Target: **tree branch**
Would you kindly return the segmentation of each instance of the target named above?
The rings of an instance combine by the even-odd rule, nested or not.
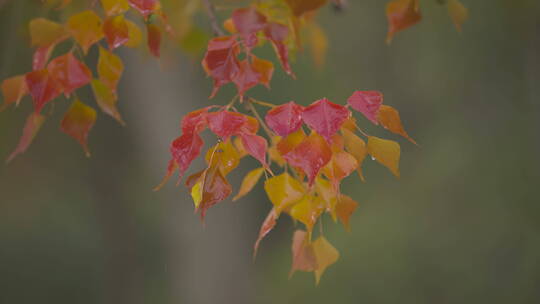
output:
[[[208,17],[209,17],[211,26],[215,36],[221,36],[225,35],[224,31],[220,27],[217,19],[214,5],[209,1],[211,0],[203,0],[203,2],[205,6]]]

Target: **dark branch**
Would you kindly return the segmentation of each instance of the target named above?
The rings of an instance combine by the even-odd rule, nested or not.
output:
[[[210,23],[215,36],[221,36],[225,35],[224,31],[220,27],[217,19],[214,5],[209,1],[211,0],[203,0],[203,2],[205,6],[207,14],[210,20]]]

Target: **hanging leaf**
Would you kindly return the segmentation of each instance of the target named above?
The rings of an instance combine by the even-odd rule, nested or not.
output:
[[[324,203],[323,206],[330,214],[333,220],[336,221],[337,217],[335,210],[336,205],[339,194],[336,187],[333,186],[330,182],[319,175],[315,181],[315,189],[317,193]]]
[[[94,79],[91,83],[94,94],[96,101],[103,112],[109,115],[118,121],[122,125],[126,125],[122,118],[116,106],[117,102],[117,97],[116,93],[112,90],[100,80]]]
[[[82,48],[84,53],[86,54],[91,46],[102,39],[104,35],[102,28],[102,22],[99,16],[94,12],[90,10],[87,10],[70,17],[67,22],[67,27],[69,31],[73,37]]]
[[[284,155],[284,157],[290,165],[301,169],[307,175],[309,184],[311,186],[320,170],[330,161],[332,154],[331,150],[326,140],[321,136],[315,132],[312,133],[290,152]]]
[[[126,19],[126,24],[128,28],[128,33],[129,39],[125,44],[125,46],[133,48],[138,47],[142,42],[142,33],[138,25],[137,25],[131,21]]]
[[[263,238],[274,228],[276,224],[277,217],[274,207],[269,213],[261,226],[258,237],[254,245],[253,259],[254,258],[256,257],[259,245]],[[263,168],[260,168],[262,174],[262,172]]]
[[[407,133],[404,129],[400,117],[399,112],[394,108],[390,106],[385,105],[381,105],[378,115],[378,120],[381,125],[386,129],[396,134],[398,134],[404,137],[410,141],[414,144],[416,143]]]
[[[333,184],[336,189],[338,188],[341,181],[346,177],[356,170],[358,166],[358,162],[353,155],[343,151],[339,151],[341,152],[333,153],[332,158],[329,162],[324,169],[324,173]]]
[[[312,245],[317,264],[317,268],[315,270],[316,284],[318,284],[327,267],[335,263],[339,258],[339,252],[328,242],[324,236],[320,236],[317,240],[314,241]]]
[[[245,115],[239,113],[228,111],[221,111],[217,112],[213,112],[208,114],[207,118],[210,130],[215,134],[220,137],[224,140],[228,139],[230,136],[240,134],[246,125],[248,121]]]
[[[107,18],[103,24],[103,31],[108,45],[110,50],[113,50],[123,45],[129,41],[129,29],[123,15],[119,15],[113,16]]]
[[[331,102],[326,98],[314,102],[303,110],[302,117],[303,121],[311,128],[328,140],[339,130],[344,122],[350,115],[350,111],[343,106]]]
[[[50,74],[46,69],[30,72],[25,75],[26,84],[30,94],[32,97],[35,110],[36,113],[40,113],[45,104],[49,102],[57,97],[61,94],[61,85]]]
[[[97,114],[93,108],[83,103],[79,100],[75,100],[72,104],[62,120],[60,129],[65,133],[77,140],[83,148],[87,157],[90,157],[90,152],[88,148],[87,141],[88,135],[95,123]]]
[[[25,152],[32,142],[37,133],[41,127],[46,117],[36,112],[32,112],[28,117],[26,121],[25,125],[23,129],[23,133],[15,150],[11,153],[6,162],[8,163],[14,159],[17,155]]]
[[[268,164],[266,162],[266,152],[268,145],[266,139],[260,136],[251,134],[242,134],[241,137],[243,146],[247,152],[261,163],[263,167],[268,168]]]
[[[19,75],[3,80],[1,87],[4,102],[2,106],[0,106],[0,111],[6,108],[10,105],[14,103],[17,107],[20,101],[24,96],[28,94],[28,89],[26,84],[25,75]]]
[[[260,82],[261,82],[262,76],[261,74],[254,70],[250,62],[246,59],[239,62],[238,71],[231,80],[235,83],[239,96],[244,96],[245,92],[255,86]]]
[[[202,63],[206,72],[214,81],[214,87],[210,98],[214,97],[217,93],[220,87],[232,81],[239,72],[240,69],[237,57],[239,50],[236,39],[231,36],[216,37],[208,42],[208,48]]]
[[[301,128],[302,122],[302,116],[303,108],[295,103],[296,102],[292,101],[285,104],[275,107],[268,111],[266,115],[265,120],[268,126],[277,134],[284,137],[296,131]]]
[[[320,67],[324,66],[325,61],[328,47],[328,39],[323,29],[319,25],[312,21],[307,28],[308,32],[308,41],[313,58],[315,65],[320,68]]]
[[[350,232],[350,226],[349,221],[351,216],[357,208],[358,207],[358,203],[348,196],[341,194],[337,202],[335,209],[337,216],[340,220],[348,232],[349,230]]]
[[[32,60],[32,68],[34,71],[37,70],[41,70],[45,68],[49,59],[54,48],[54,45],[52,45],[48,46],[38,47],[35,51]]]
[[[281,155],[282,156],[286,155],[288,153],[298,146],[299,144],[303,142],[306,137],[306,135],[303,130],[301,128],[296,131],[283,138],[279,141],[277,145],[277,149]]]
[[[387,43],[391,43],[394,35],[398,32],[408,28],[418,23],[422,18],[419,8],[419,0],[393,0],[387,4],[386,9],[386,13],[388,21],[388,26]]]
[[[288,49],[286,43],[289,34],[289,30],[287,26],[279,23],[270,22],[267,26],[264,31],[266,38],[270,40],[280,61],[285,72],[293,77],[295,76],[290,66],[289,61]]]
[[[287,173],[283,173],[283,174],[275,176],[269,179],[265,182],[264,188],[270,200],[274,206],[276,214],[278,217],[282,210],[289,207],[300,200],[306,192],[302,184]]]
[[[259,78],[259,82],[263,85],[267,87],[269,90],[270,86],[270,82],[272,78],[274,70],[274,66],[272,62],[267,60],[261,59],[253,55],[251,57],[252,61],[251,64],[251,68],[260,75]]]
[[[240,156],[233,144],[231,139],[218,143],[215,147],[208,149],[205,157],[207,164],[212,165],[216,164],[210,164],[211,159],[214,163],[218,162],[218,166],[224,176],[226,176],[239,165],[240,161]]]
[[[97,67],[97,69],[100,81],[108,87],[111,91],[116,91],[118,84],[124,69],[124,66],[121,59],[116,55],[111,52],[100,46],[99,49],[99,57]]]
[[[465,21],[467,20],[468,16],[468,9],[458,0],[448,0],[447,2],[448,8],[448,12],[457,30],[460,32],[462,31],[462,27]]]
[[[367,148],[365,142],[348,129],[342,128],[342,132],[344,141],[345,149],[346,147],[347,152],[351,153],[357,161],[358,165],[358,174],[361,180],[365,181],[364,175],[363,175],[361,166],[364,160],[368,154]]]
[[[50,76],[56,80],[60,86],[66,97],[69,97],[73,91],[91,82],[92,74],[89,68],[75,57],[72,52],[70,52],[62,56],[57,57],[49,63],[47,68]]]
[[[348,103],[352,108],[361,113],[372,122],[376,125],[378,124],[377,116],[378,116],[379,109],[383,101],[383,96],[381,92],[375,91],[355,91],[352,96],[348,98]]]
[[[125,13],[129,8],[129,4],[127,0],[101,0],[101,3],[104,10],[107,16],[113,16]]]
[[[233,201],[235,201],[249,193],[255,186],[264,172],[264,168],[261,167],[253,170],[248,173],[244,178],[241,185],[240,189],[238,193],[233,199]]]
[[[368,144],[367,146],[368,152],[376,161],[385,166],[397,177],[399,178],[400,175],[399,170],[400,148],[399,144],[397,142],[383,139],[372,136],[368,137]]]
[[[56,44],[64,40],[68,37],[65,31],[63,26],[57,23],[44,18],[37,18],[30,21],[29,26],[30,35],[31,41],[32,46],[44,47],[48,47]]]
[[[288,4],[292,11],[295,16],[300,16],[308,12],[310,12],[318,9],[323,6],[327,3],[327,0],[286,0],[284,1]]]
[[[209,107],[205,107],[207,108],[200,109],[189,113],[182,118],[181,124],[181,128],[183,133],[198,133],[204,130],[208,125],[207,119]]]
[[[297,271],[304,271],[309,272],[317,270],[317,262],[316,258],[315,253],[309,239],[308,233],[302,230],[296,230],[293,236],[292,249],[292,255],[293,259],[291,269],[289,275],[290,278]]]
[[[162,36],[160,28],[157,25],[153,24],[147,24],[147,37],[148,47],[152,55],[158,58],[160,57],[161,37]]]
[[[160,2],[157,0],[129,0],[129,4],[141,14],[143,15],[146,20],[151,14],[156,12],[160,10],[161,8]]]
[[[175,166],[169,166],[169,173],[172,168],[173,172],[177,167],[179,171],[179,179],[181,179],[193,161],[200,155],[201,149],[204,143],[201,137],[196,133],[185,133],[173,141],[170,146],[170,150],[171,158]]]
[[[322,213],[324,209],[323,201],[319,198],[311,195],[306,195],[297,203],[290,209],[289,213],[293,219],[297,220],[304,224],[308,232],[311,233],[313,227]]]
[[[267,23],[267,18],[252,7],[244,8],[237,9],[233,12],[232,16],[232,20],[234,27],[243,38],[246,47],[250,48],[255,47],[258,41],[256,33],[264,29]]]

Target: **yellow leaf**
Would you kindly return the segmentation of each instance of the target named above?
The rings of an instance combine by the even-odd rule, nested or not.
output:
[[[397,177],[399,178],[400,173],[399,172],[400,147],[398,143],[394,141],[388,140],[383,139],[372,136],[368,137],[368,152],[376,161],[385,166]]]
[[[221,172],[223,176],[226,176],[239,165],[240,157],[236,149],[233,145],[231,139],[227,139],[227,141],[218,143],[214,148],[209,149],[205,157],[207,164],[212,165],[218,164]],[[209,163],[212,158],[212,164]],[[215,155],[212,157],[213,153]]]
[[[308,33],[308,42],[310,46],[314,62],[315,62],[316,66],[321,67],[324,65],[326,57],[328,46],[328,40],[326,35],[324,31],[318,24],[314,23],[309,23],[311,24],[307,27]]]
[[[129,9],[129,5],[128,0],[101,0],[101,3],[103,8],[108,16],[112,16],[124,13],[126,11]]]
[[[319,282],[321,277],[325,271],[327,267],[335,263],[339,258],[339,253],[336,248],[329,243],[324,236],[320,236],[319,238],[312,243],[313,250],[316,258],[317,263],[317,267],[315,271],[316,283],[317,285]]]
[[[320,198],[309,195],[306,195],[302,200],[294,205],[289,212],[292,218],[299,221],[305,225],[307,229],[307,231],[311,233],[313,227],[324,209],[323,204],[324,203]]]
[[[141,44],[142,40],[142,33],[139,27],[135,23],[131,21],[126,19],[125,21],[128,27],[129,39],[125,44],[125,46],[133,48],[137,47]]]
[[[102,22],[99,16],[91,10],[87,10],[72,16],[68,19],[67,23],[67,27],[71,34],[77,42],[82,48],[85,54],[87,53],[89,48],[95,43],[102,39],[104,35],[102,28]]]
[[[365,180],[362,170],[362,164],[364,160],[367,155],[367,148],[365,142],[348,129],[342,127],[342,133],[346,150],[351,153],[358,163],[358,167],[357,171],[359,176],[362,181],[366,181]]]
[[[124,65],[119,57],[108,50],[100,46],[99,49],[99,56],[97,68],[100,81],[109,87],[112,91],[116,91],[117,86],[124,69]]]
[[[345,227],[347,231],[350,231],[349,219],[352,214],[358,206],[358,203],[348,196],[344,195],[340,195],[339,199],[336,206],[335,211],[338,217]]]
[[[204,178],[202,178],[192,187],[191,191],[191,195],[194,202],[194,205],[196,209],[198,208],[201,202],[203,197],[203,194],[202,189],[203,191],[202,183],[204,182]]]
[[[338,195],[336,190],[329,181],[325,179],[320,176],[318,176],[315,181],[315,188],[319,196],[325,203],[326,209],[331,215],[333,220],[336,221],[337,218],[335,208],[337,203]]]
[[[92,84],[92,88],[97,102],[102,111],[109,115],[117,120],[120,124],[125,125],[125,123],[121,117],[120,113],[118,111],[116,106],[117,102],[117,96],[115,92],[114,92],[107,86],[102,82],[100,80],[94,79],[91,84]]]
[[[233,201],[235,201],[244,196],[252,190],[259,180],[262,175],[264,171],[264,168],[258,168],[249,172],[244,178],[241,185],[239,192],[233,199]]]
[[[299,201],[305,195],[305,190],[302,184],[287,173],[282,174],[266,180],[264,187],[267,194],[270,200],[275,207],[276,213],[278,217],[282,210],[286,208]]]
[[[394,108],[390,106],[385,105],[381,105],[379,109],[378,116],[378,120],[381,125],[386,129],[396,134],[398,134],[404,137],[413,143],[416,144],[416,143],[407,133],[404,129],[400,117],[399,112]]]
[[[239,154],[239,157],[242,158],[247,155],[248,155],[248,153],[245,149],[245,148],[240,137],[235,137],[233,143],[235,147]]]
[[[461,32],[463,23],[465,22],[468,17],[468,9],[458,0],[448,0],[448,12],[455,26],[459,32]]]
[[[29,26],[31,41],[32,46],[40,46],[40,47],[53,45],[68,37],[67,36],[63,26],[57,23],[44,18],[37,18],[30,21]]]

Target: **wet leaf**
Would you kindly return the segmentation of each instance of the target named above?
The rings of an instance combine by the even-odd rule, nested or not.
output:
[[[388,26],[387,43],[390,43],[392,40],[394,35],[398,32],[408,28],[418,23],[422,18],[419,8],[419,0],[393,0],[387,4],[386,9],[386,13],[388,21]]]
[[[49,59],[54,48],[54,45],[52,45],[48,46],[38,47],[35,51],[32,60],[32,68],[34,71],[37,70],[41,70],[45,68]]]
[[[30,21],[29,26],[31,41],[32,46],[44,47],[48,47],[56,44],[67,38],[67,34],[65,31],[63,26],[57,23],[44,18],[37,18]]]
[[[107,16],[113,16],[117,15],[122,14],[128,10],[129,8],[129,4],[127,0],[101,0],[101,3],[104,10]]]
[[[381,105],[383,101],[383,96],[381,92],[375,91],[355,91],[352,96],[348,98],[348,103],[352,108],[361,113],[372,122],[376,125],[378,124],[377,116]]]
[[[385,166],[397,177],[399,178],[400,175],[399,170],[400,148],[399,144],[397,142],[383,139],[372,136],[368,137],[368,144],[367,146],[368,152],[376,161]]]
[[[349,221],[351,216],[357,208],[358,207],[358,203],[348,196],[344,195],[340,195],[335,208],[335,213],[336,211],[337,216],[343,224],[347,231],[350,231],[350,226]]]
[[[239,62],[239,69],[232,79],[235,84],[237,88],[238,94],[239,96],[243,96],[245,92],[255,86],[260,82],[261,82],[262,76],[261,74],[254,70],[250,62],[247,59]]]
[[[290,75],[294,77],[289,61],[289,53],[286,41],[289,35],[289,30],[287,26],[279,23],[270,22],[267,26],[264,31],[266,38],[270,40],[280,61],[285,72]]]
[[[275,227],[277,218],[276,214],[274,209],[272,209],[267,216],[264,221],[260,228],[258,237],[254,245],[254,250],[253,255],[254,259],[256,257],[259,245],[263,238]],[[263,168],[260,168],[262,174],[262,172]]]
[[[128,33],[129,39],[125,44],[125,46],[133,48],[138,47],[142,42],[142,33],[138,25],[133,22],[129,20],[126,20],[126,24],[128,28]]]
[[[311,186],[320,170],[330,161],[332,154],[331,150],[326,140],[321,136],[315,132],[313,132],[290,152],[284,155],[284,157],[290,165],[302,169],[308,178],[309,185]]]
[[[315,271],[316,283],[317,285],[319,282],[321,277],[324,273],[327,267],[335,263],[339,258],[339,252],[328,242],[324,236],[320,236],[317,240],[314,241],[312,245],[313,249],[316,259],[317,263],[317,267]]]
[[[147,37],[148,47],[150,51],[151,54],[155,57],[159,58],[160,56],[160,52],[162,35],[161,30],[157,25],[153,24],[147,24]]]
[[[361,166],[368,153],[367,149],[366,144],[363,140],[348,129],[343,128],[342,131],[345,147],[348,152],[352,154],[357,161],[358,165],[358,174],[361,180],[365,181],[364,175],[363,175]]]
[[[460,32],[462,31],[462,27],[465,21],[467,20],[468,16],[468,9],[458,0],[448,0],[447,2],[448,8],[448,12],[457,30]]]
[[[407,133],[404,129],[400,117],[399,112],[394,108],[390,106],[385,105],[381,105],[378,115],[378,120],[381,125],[386,129],[396,134],[398,134],[404,137],[410,141],[414,144],[416,143]]]
[[[324,206],[327,212],[329,212],[335,222],[337,218],[335,209],[339,195],[337,189],[329,181],[325,179],[321,176],[318,176],[315,181],[315,189],[320,198],[324,201]]]
[[[45,104],[49,102],[57,97],[61,94],[61,85],[50,74],[46,69],[26,73],[25,78],[26,84],[30,94],[32,97],[35,110],[36,113],[40,113]]]
[[[243,146],[248,153],[260,162],[264,167],[268,168],[268,165],[266,161],[266,152],[268,145],[266,139],[260,136],[252,134],[242,134],[241,137]]]
[[[233,199],[234,202],[249,193],[255,186],[260,179],[265,169],[261,167],[253,170],[248,173],[244,178],[241,185],[240,189],[238,193]]]
[[[23,129],[23,133],[16,148],[10,155],[7,159],[8,164],[12,159],[18,155],[25,152],[32,142],[37,133],[41,127],[46,117],[36,112],[32,112],[28,117],[26,121],[25,125]]]
[[[174,171],[177,167],[179,171],[179,179],[181,179],[193,161],[200,155],[202,146],[204,145],[202,138],[196,133],[185,133],[180,136],[173,141],[170,146],[170,150],[171,158],[175,165],[176,166],[170,166],[169,169],[170,174],[172,174],[171,169]]]
[[[117,102],[117,96],[115,92],[111,90],[108,86],[103,83],[102,81],[94,79],[91,83],[94,94],[96,101],[103,112],[109,115],[118,121],[120,124],[125,125],[125,123],[122,118],[116,106]]]
[[[277,217],[281,212],[281,211],[299,201],[303,197],[306,192],[301,182],[295,179],[287,173],[283,173],[283,174],[275,176],[269,179],[265,182],[264,188],[270,200],[274,206]]]
[[[283,138],[279,141],[277,145],[277,149],[281,155],[282,156],[286,155],[288,153],[298,146],[299,144],[303,142],[306,137],[306,135],[303,130],[301,128],[296,131]]]
[[[327,99],[320,99],[304,109],[302,116],[303,121],[310,127],[329,141],[334,134],[339,130],[344,122],[350,115],[350,111],[343,106],[331,102]]]
[[[268,126],[277,134],[284,137],[292,133],[297,131],[301,127],[302,123],[302,116],[303,108],[295,103],[296,102],[291,101],[291,102],[275,107],[268,111],[266,115],[265,120]]]
[[[100,81],[108,87],[111,91],[116,91],[118,83],[124,70],[124,66],[121,59],[110,51],[100,46],[99,49],[99,58],[98,60],[97,69]]]
[[[141,14],[146,18],[148,18],[151,14],[156,12],[160,10],[161,6],[159,0],[129,0],[129,4]]]
[[[129,41],[129,28],[125,20],[123,15],[118,15],[109,17],[104,21],[103,26],[103,31],[110,50],[113,50],[123,45]]]
[[[216,37],[208,42],[208,48],[202,63],[206,72],[214,81],[214,87],[210,98],[214,97],[217,93],[220,87],[230,82],[232,82],[240,70],[239,62],[236,56],[239,54],[239,48],[236,39],[231,36]]]
[[[246,125],[248,121],[245,115],[239,113],[228,111],[221,111],[217,112],[213,112],[208,114],[207,118],[210,130],[215,134],[220,137],[224,140],[226,140],[231,136],[240,134]]]
[[[274,66],[272,62],[267,60],[261,59],[253,55],[250,57],[252,58],[251,67],[253,70],[259,74],[259,82],[268,88],[270,88],[270,82],[272,78],[274,71]]]
[[[181,128],[183,133],[198,133],[204,130],[208,126],[207,117],[209,113],[208,111],[209,107],[205,107],[207,108],[200,109],[189,113],[182,118],[181,124]]]
[[[358,166],[358,162],[354,156],[344,151],[339,151],[341,152],[333,153],[332,158],[329,162],[324,169],[324,173],[332,183],[336,189],[339,187],[339,183],[346,177],[356,170]]]
[[[104,34],[102,28],[102,22],[99,16],[91,10],[87,10],[70,17],[67,22],[67,27],[69,31],[73,37],[82,48],[84,53],[86,54],[91,46],[103,38]]]
[[[205,157],[207,164],[212,165],[216,164],[209,164],[211,159],[214,163],[219,162],[218,166],[224,176],[226,176],[239,165],[240,161],[240,156],[233,144],[231,139],[218,143],[215,147],[208,149]]]
[[[50,62],[47,68],[51,77],[55,78],[65,95],[69,97],[73,91],[90,83],[92,78],[92,74],[89,68],[84,63],[80,61],[70,52],[67,54],[57,57]]]
[[[292,249],[292,255],[293,259],[291,269],[289,275],[290,278],[297,271],[304,271],[309,272],[317,270],[317,262],[315,254],[307,232],[302,230],[296,230],[293,236]]]
[[[97,114],[93,108],[83,103],[79,100],[75,100],[70,107],[64,117],[61,123],[61,130],[78,141],[85,151],[87,157],[91,156],[88,148],[87,141],[88,135],[95,123]]]
[[[324,209],[323,201],[319,198],[311,195],[306,195],[297,203],[290,209],[289,213],[293,219],[297,220],[305,225],[308,232],[311,232],[320,215],[321,215]]]
[[[0,106],[0,110],[2,110],[14,103],[18,106],[19,102],[24,96],[28,94],[28,89],[26,84],[25,75],[13,76],[15,77],[8,78],[2,81],[1,88],[2,93],[4,102],[2,106]]]

